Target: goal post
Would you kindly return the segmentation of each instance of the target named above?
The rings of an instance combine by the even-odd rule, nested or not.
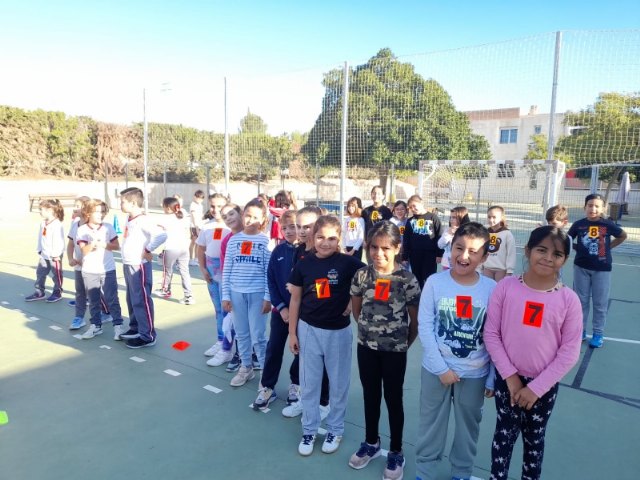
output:
[[[436,208],[446,221],[451,208],[458,206],[468,207],[470,219],[485,224],[487,208],[493,205],[500,205],[505,209],[508,226],[514,235],[518,246],[524,246],[531,230],[543,223],[546,206],[557,204],[558,193],[565,170],[565,164],[559,161],[539,160],[437,160],[419,162],[418,191],[428,208]]]

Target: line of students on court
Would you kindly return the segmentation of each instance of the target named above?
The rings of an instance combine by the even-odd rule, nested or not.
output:
[[[296,391],[289,391],[288,403],[302,407],[303,434],[297,450],[302,455],[311,455],[324,411],[327,431],[321,450],[327,454],[337,450],[342,439],[351,364],[351,312],[357,322],[358,340],[357,355],[365,409],[366,439],[348,461],[350,466],[359,470],[381,453],[378,426],[382,394],[387,402],[392,439],[383,478],[401,479],[405,462],[402,450],[403,407],[402,394],[407,350],[419,333],[423,347],[420,425],[416,459],[418,478],[434,478],[436,466],[443,456],[451,404],[457,419],[451,456],[452,478],[469,478],[473,469],[483,397],[496,395],[497,422],[492,447],[492,478],[504,478],[508,472],[512,448],[521,430],[524,438],[523,478],[540,478],[546,425],[556,398],[558,382],[578,360],[581,339],[585,333],[578,296],[558,279],[571,250],[569,237],[553,224],[533,230],[524,252],[529,266],[522,276],[514,277],[506,264],[502,269],[508,277],[499,282],[477,272],[495,249],[509,243],[498,235],[506,229],[497,222],[488,228],[459,219],[450,225],[448,269],[434,275],[427,273],[421,295],[420,280],[400,262],[401,246],[407,244],[407,230],[429,232],[438,217],[427,217],[414,197],[407,202],[415,217],[406,222],[403,243],[401,229],[371,212],[366,245],[369,267],[353,255],[340,253],[342,224],[333,216],[320,216],[312,209],[282,215],[279,221],[285,241],[270,253],[267,238],[260,232],[268,218],[265,204],[252,200],[242,211],[232,204],[221,208],[221,217],[232,234],[225,236],[227,249],[219,255],[222,276],[205,262],[208,283],[221,278],[222,308],[235,314],[234,325],[242,364],[230,384],[240,386],[255,377],[252,353],[256,352],[259,366],[265,369],[255,408],[267,408],[273,401],[287,333],[290,348],[299,360],[298,372],[289,372]],[[600,268],[610,265],[610,249],[624,240],[625,232],[601,219],[603,199],[586,197],[586,222],[578,221],[572,229],[579,257],[586,252]],[[266,320],[273,303],[271,338],[266,340]],[[222,232],[212,228],[209,236],[221,240]],[[147,257],[153,241],[144,247],[140,256]],[[600,250],[591,247],[592,241],[600,241]],[[296,236],[302,241],[299,247],[294,246]]]

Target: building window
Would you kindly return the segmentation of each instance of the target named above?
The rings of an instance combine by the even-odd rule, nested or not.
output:
[[[512,129],[501,129],[500,132],[500,144],[506,144],[517,143],[517,136],[518,130],[514,128]]]
[[[537,135],[541,134],[542,130],[542,126],[540,125],[535,125],[534,128],[534,134]]]
[[[498,178],[513,178],[515,175],[515,166],[512,164],[498,164],[497,175]]]

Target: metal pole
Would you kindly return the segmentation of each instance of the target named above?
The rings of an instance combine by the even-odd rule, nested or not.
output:
[[[143,174],[144,206],[145,212],[148,212],[148,196],[147,192],[148,186],[148,128],[146,112],[146,89],[143,89]]]
[[[348,122],[349,78],[348,62],[345,61],[343,75],[344,79],[343,94],[342,130],[341,145],[341,167],[340,190],[340,201],[339,205],[340,219],[341,225],[344,221],[344,213],[345,189],[346,179],[347,157],[347,138]]]
[[[225,76],[224,81],[224,172],[225,192],[228,197],[229,195],[229,180],[230,176],[229,153],[229,146],[228,123],[227,93],[227,80]]]
[[[320,199],[319,190],[319,163],[317,157],[316,158],[316,205],[319,206],[319,197]]]
[[[560,57],[562,40],[562,31],[557,31],[556,36],[554,59],[554,65],[550,114],[549,133],[547,151],[547,161],[554,161],[554,144],[555,137],[554,133],[556,106],[557,93],[559,70]],[[544,220],[545,213],[549,207],[551,168],[556,174],[557,168],[557,163],[552,164],[547,164],[546,168],[545,185],[543,199],[542,219]]]

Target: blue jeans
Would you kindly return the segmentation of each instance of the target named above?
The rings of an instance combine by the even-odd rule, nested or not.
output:
[[[587,269],[574,265],[574,280],[573,287],[581,302],[583,314],[583,331],[586,332],[590,308],[590,300],[593,304],[592,330],[593,334],[598,334],[603,335],[607,317],[611,275],[611,271],[597,271]]]
[[[206,268],[213,281],[207,284],[207,288],[215,310],[217,330],[217,337],[218,341],[230,342],[224,340],[223,329],[223,320],[224,314],[221,303],[221,278],[222,274],[220,266],[220,259],[218,258],[206,256]],[[225,350],[230,350],[232,344],[229,344]]]
[[[264,296],[264,292],[246,293],[241,293],[232,291],[230,296],[234,315],[234,324],[240,358],[243,366],[252,368],[252,349],[256,353],[260,365],[264,367],[265,353],[267,343],[266,330],[267,314],[262,313]]]

